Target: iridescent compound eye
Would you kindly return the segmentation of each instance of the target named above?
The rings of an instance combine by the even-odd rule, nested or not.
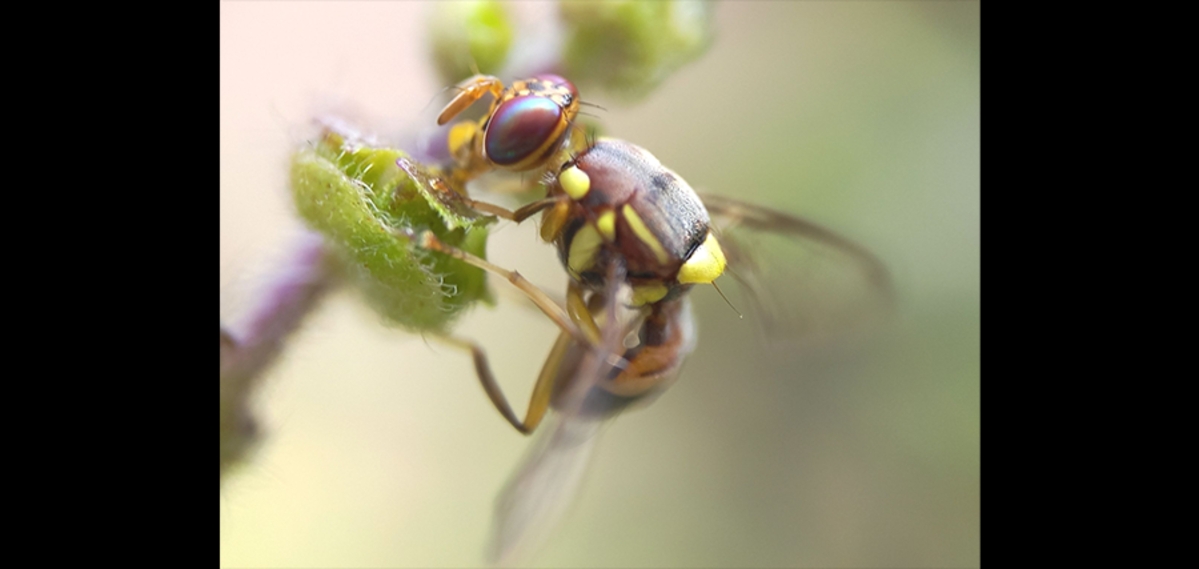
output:
[[[555,143],[564,131],[560,126],[563,121],[563,111],[553,100],[541,96],[526,96],[515,98],[501,104],[492,115],[486,130],[484,144],[486,155],[491,161],[500,166],[512,166],[544,152],[548,145]]]

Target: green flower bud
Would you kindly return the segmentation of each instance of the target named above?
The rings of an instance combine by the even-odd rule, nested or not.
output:
[[[477,71],[486,74],[497,74],[504,64],[512,41],[512,27],[509,16],[500,2],[493,0],[462,2],[441,2],[434,6],[428,23],[434,63],[444,83],[453,84],[472,75]]]
[[[349,282],[362,292],[370,305],[388,320],[411,330],[444,330],[461,310],[479,300],[490,301],[484,271],[446,255],[418,248],[412,242],[410,234],[430,230],[443,242],[484,258],[488,224],[495,220],[455,203],[456,194],[436,195],[425,184],[416,182],[397,166],[397,159],[408,157],[400,150],[370,146],[346,134],[328,130],[315,145],[294,154],[291,169],[291,185],[297,210],[309,226],[324,235],[330,247],[343,263]]]
[[[619,0],[604,2],[580,2],[564,0],[559,3],[562,17],[567,29],[564,63],[566,75],[584,90],[589,86],[599,86],[631,99],[641,98],[671,73],[704,52],[712,37],[712,6],[706,2],[695,0],[645,1],[637,0]]]

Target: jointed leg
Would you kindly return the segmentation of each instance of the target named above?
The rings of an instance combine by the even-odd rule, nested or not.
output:
[[[523,434],[528,434],[534,431],[544,417],[549,405],[555,378],[560,367],[563,355],[573,342],[572,338],[563,331],[559,336],[537,380],[523,422],[518,418],[506,399],[491,370],[484,350],[473,341],[447,336],[435,336],[448,344],[471,352],[478,377],[490,401],[507,421],[517,430]]]
[[[532,202],[513,211],[491,203],[474,200],[465,196],[463,199],[468,206],[479,211],[519,223],[549,207],[557,203],[560,198],[546,198]]]
[[[443,125],[447,123],[472,104],[489,92],[498,100],[504,89],[502,81],[492,76],[476,75],[460,83],[457,87],[459,91],[440,113],[438,119],[438,125]]]
[[[443,243],[431,231],[424,231],[418,235],[409,231],[397,230],[423,248],[445,254],[458,259],[504,278],[525,293],[527,297],[566,333],[582,344],[587,345],[594,345],[593,341],[569,318],[567,314],[550,296],[526,279],[516,271],[511,271],[493,264],[470,253]]]
[[[567,311],[572,321],[581,326],[583,332],[591,338],[593,346],[599,344],[601,336],[598,326],[584,298],[582,289],[574,279],[570,279],[568,283],[567,304]]]

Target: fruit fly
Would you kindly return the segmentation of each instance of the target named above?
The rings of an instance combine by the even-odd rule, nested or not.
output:
[[[557,412],[557,420],[502,493],[497,511],[492,556],[502,561],[536,546],[566,506],[579,481],[599,424],[633,403],[646,402],[662,392],[677,377],[686,357],[696,348],[696,335],[688,295],[695,285],[710,284],[729,270],[730,263],[747,259],[742,249],[718,238],[709,212],[725,219],[726,225],[782,235],[801,242],[819,245],[856,261],[858,274],[881,294],[888,290],[886,271],[873,255],[856,244],[803,219],[726,198],[700,196],[681,178],[641,147],[617,139],[600,139],[573,154],[547,178],[547,197],[521,209],[542,212],[541,237],[554,245],[569,278],[565,308],[516,273],[445,245],[426,232],[418,238],[422,247],[454,256],[506,278],[529,296],[562,329],[538,378],[523,420],[517,417],[496,382],[481,347],[465,339],[448,340],[473,352],[477,375],[493,404],[511,425],[524,434],[535,430],[551,407]],[[752,269],[737,279],[757,290]],[[420,174],[417,168],[402,162],[408,172]]]
[[[569,134],[579,97],[569,82],[555,76],[519,81],[506,89],[496,78],[477,76],[459,86],[460,91],[440,115],[439,122],[446,123],[487,92],[496,96],[486,116],[454,125],[449,144],[454,164],[429,171],[404,158],[397,162],[409,175],[455,200],[517,222],[541,212],[540,238],[554,245],[568,278],[565,307],[517,273],[439,242],[431,232],[406,234],[421,247],[450,255],[503,277],[518,288],[561,329],[537,380],[523,419],[516,415],[496,381],[483,349],[471,340],[444,337],[445,341],[471,351],[482,388],[502,416],[521,433],[533,433],[552,407],[556,418],[502,493],[496,511],[492,557],[507,562],[537,546],[567,506],[579,482],[600,424],[631,404],[649,401],[673,382],[697,340],[688,294],[697,285],[712,284],[727,271],[748,287],[752,297],[766,295],[744,248],[729,236],[718,236],[711,216],[723,218],[725,229],[746,229],[785,236],[792,241],[816,246],[852,261],[857,276],[883,298],[890,294],[885,268],[868,250],[815,224],[793,216],[722,197],[701,197],[685,180],[639,146],[618,139],[576,140]],[[513,211],[467,198],[463,187],[466,180],[496,168],[540,171],[547,196]]]
[[[493,97],[487,112],[479,119],[463,119],[450,128],[447,142],[451,163],[441,167],[439,174],[455,191],[465,196],[465,183],[492,170],[533,173],[535,179],[560,164],[569,154],[568,147],[575,143],[582,132],[574,125],[582,104],[577,90],[571,82],[555,74],[543,74],[515,81],[509,87],[494,76],[476,75],[455,86],[457,93],[438,115],[438,125],[445,125],[487,94]]]

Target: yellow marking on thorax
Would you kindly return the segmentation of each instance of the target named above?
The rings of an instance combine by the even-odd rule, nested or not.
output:
[[[633,306],[641,306],[653,303],[658,301],[665,297],[669,290],[666,286],[660,283],[639,286],[633,287],[632,302]]]
[[[724,272],[727,262],[722,250],[713,235],[709,232],[705,240],[681,266],[677,276],[678,282],[686,284],[704,284],[711,283]]]
[[[660,264],[665,264],[669,261],[669,257],[664,247],[654,234],[650,231],[644,222],[630,205],[626,204],[622,209],[622,214],[633,232],[637,238],[648,246],[654,254]]]
[[[596,225],[599,232],[606,242],[610,242],[614,241],[615,235],[615,210],[609,210],[599,215],[596,221]]]
[[[573,199],[577,201],[586,196],[590,189],[590,179],[587,174],[576,166],[571,166],[559,174],[558,180],[565,193]]]
[[[594,225],[587,223],[582,226],[575,234],[571,241],[567,259],[569,269],[577,275],[592,267],[595,262],[598,251],[603,244],[602,238]]]

